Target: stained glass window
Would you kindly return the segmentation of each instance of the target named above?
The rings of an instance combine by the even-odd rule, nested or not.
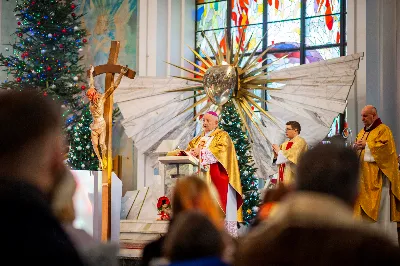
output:
[[[306,27],[305,34],[305,42],[307,46],[314,46],[332,44],[340,44],[340,15],[328,15],[330,16],[325,16],[309,18],[305,20]]]
[[[237,51],[241,34],[244,32],[243,47],[249,40],[249,52],[253,52],[258,43],[262,41],[255,54],[259,54],[268,47],[270,51],[263,57],[268,59],[263,64],[271,64],[266,71],[272,71],[295,66],[334,58],[346,55],[347,48],[345,19],[347,6],[347,0],[219,0],[196,0],[196,49],[203,56],[202,50],[212,57],[212,53],[203,37],[202,32],[208,37],[212,44],[216,43],[212,34],[217,36],[219,46],[224,47],[227,40],[225,33],[232,38],[233,48]],[[334,131],[341,131],[341,126],[345,121],[345,117],[337,117],[333,123]],[[261,97],[268,98],[268,94],[264,93]],[[279,86],[279,84],[271,84],[268,86]],[[262,107],[267,107],[264,103]]]
[[[227,1],[223,1],[221,2],[215,2],[197,5],[196,12],[196,23],[197,31],[226,28]]]
[[[269,4],[268,9],[268,20],[269,22],[274,21],[281,21],[291,19],[300,19],[301,9],[301,1],[295,0],[287,0],[285,1],[268,1]]]

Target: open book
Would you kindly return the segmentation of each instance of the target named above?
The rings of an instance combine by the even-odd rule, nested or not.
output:
[[[181,150],[173,150],[175,151],[171,151],[167,153],[167,156],[187,156],[197,164],[199,163],[199,159],[195,157],[191,154],[190,153],[189,151]]]

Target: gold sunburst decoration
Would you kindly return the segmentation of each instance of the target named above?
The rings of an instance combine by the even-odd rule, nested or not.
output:
[[[260,121],[253,110],[252,106],[258,110],[276,124],[275,118],[271,115],[258,104],[256,100],[267,103],[269,102],[253,93],[257,90],[265,91],[272,90],[280,90],[267,85],[276,82],[280,82],[288,79],[269,79],[267,68],[279,60],[263,65],[263,63],[268,59],[264,57],[270,49],[263,50],[260,54],[256,55],[256,51],[262,42],[263,37],[253,51],[246,59],[252,35],[243,47],[244,30],[242,32],[239,39],[238,50],[234,52],[232,48],[232,43],[225,42],[224,48],[219,46],[215,33],[214,34],[215,43],[217,48],[215,49],[203,31],[203,37],[204,37],[212,54],[210,57],[204,50],[200,49],[204,56],[203,57],[191,47],[188,48],[194,53],[196,58],[202,62],[205,66],[201,66],[185,58],[182,58],[198,70],[193,70],[167,62],[171,65],[195,75],[194,79],[190,77],[173,76],[182,79],[202,83],[202,86],[189,87],[172,91],[174,92],[194,91],[194,95],[183,100],[191,98],[196,98],[196,102],[181,113],[188,111],[202,104],[206,103],[204,107],[197,113],[194,119],[208,111],[213,104],[217,106],[220,112],[224,104],[225,104],[231,99],[251,139],[252,138],[250,129],[246,119],[246,115],[264,137],[266,137],[263,133],[259,126]]]

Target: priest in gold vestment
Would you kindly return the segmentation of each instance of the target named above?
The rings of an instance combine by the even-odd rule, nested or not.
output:
[[[234,235],[237,234],[236,222],[243,222],[242,209],[241,207],[243,202],[242,195],[242,188],[240,179],[240,175],[236,153],[233,143],[227,132],[218,128],[218,115],[214,112],[207,112],[203,118],[203,132],[190,141],[187,149],[191,154],[199,159],[202,166],[206,171],[205,175],[208,182],[214,186],[218,195],[216,195],[219,205],[225,214],[226,225],[229,232]]]
[[[290,121],[286,123],[286,137],[289,139],[279,146],[277,144],[273,144],[272,147],[274,152],[274,156],[276,160],[276,164],[279,165],[278,182],[287,185],[291,185],[294,183],[296,166],[300,157],[303,153],[307,151],[308,147],[307,143],[303,138],[299,136],[301,129],[300,124],[296,121]],[[272,181],[276,182],[275,180]]]
[[[363,108],[361,114],[364,127],[359,133],[355,143],[355,147],[358,151],[362,170],[362,175],[360,181],[360,188],[359,197],[355,209],[355,214],[378,224],[395,242],[397,239],[397,224],[400,220],[400,188],[398,164],[395,143],[390,129],[387,125],[383,124],[378,116],[376,108],[370,105]]]

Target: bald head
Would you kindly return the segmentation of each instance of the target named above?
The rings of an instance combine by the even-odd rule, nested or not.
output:
[[[362,109],[361,114],[362,120],[364,124],[364,126],[368,127],[372,125],[375,120],[378,119],[377,109],[373,106],[371,105],[367,105]]]
[[[218,117],[210,113],[206,113],[203,117],[203,128],[206,133],[207,133],[217,128],[218,126]]]

